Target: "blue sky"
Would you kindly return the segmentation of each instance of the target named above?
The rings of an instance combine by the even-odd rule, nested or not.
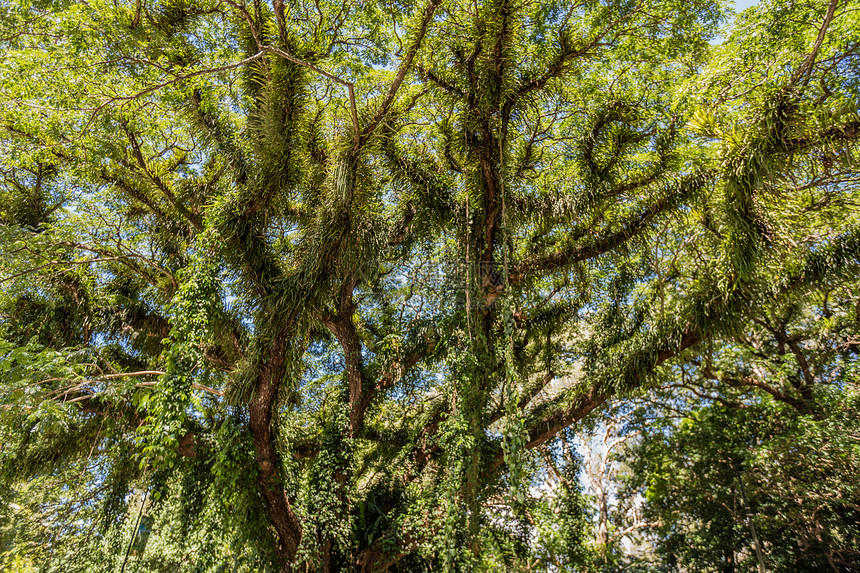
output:
[[[741,11],[751,6],[758,4],[758,0],[736,0],[735,3],[737,11]]]

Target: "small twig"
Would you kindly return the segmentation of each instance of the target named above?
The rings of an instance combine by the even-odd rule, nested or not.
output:
[[[261,50],[255,54],[238,62],[221,66],[199,70],[185,74],[179,75],[172,79],[151,86],[131,96],[119,96],[111,97],[105,102],[96,108],[93,113],[93,116],[110,104],[119,101],[125,102],[135,100],[143,96],[173,84],[202,75],[223,71],[240,67],[261,58],[266,53]]]
[[[166,373],[162,371],[150,370],[148,371],[142,371],[126,373],[113,374],[103,375],[96,378],[96,380],[122,378],[140,376],[151,375],[160,376]]]
[[[198,383],[192,383],[192,387],[199,390],[204,391],[217,396],[222,397],[224,396],[224,392]],[[143,382],[135,384],[135,387],[140,388],[153,387],[159,383],[154,381],[152,382]]]
[[[30,274],[51,266],[65,266],[84,265],[99,262],[103,262],[119,260],[122,257],[106,257],[102,258],[88,259],[84,261],[52,261],[14,274],[4,278],[0,279],[0,284],[10,281],[25,275]]]

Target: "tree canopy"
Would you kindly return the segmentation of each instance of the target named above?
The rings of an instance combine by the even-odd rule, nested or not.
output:
[[[841,420],[856,416],[856,356],[860,347],[860,220],[858,179],[860,6],[853,0],[767,0],[740,15],[722,45],[710,44],[731,14],[720,0],[428,1],[414,2],[163,0],[56,2],[49,0],[3,0],[0,4],[0,195],[0,422],[4,560],[31,559],[45,570],[121,569],[132,555],[151,571],[393,571],[587,568],[587,510],[576,478],[581,463],[564,436],[615,398],[659,396],[664,408],[680,407],[683,391],[714,398],[671,435],[649,430],[630,450],[641,452],[638,483],[650,500],[677,499],[677,512],[660,517],[667,540],[706,534],[683,520],[708,519],[723,501],[737,499],[728,466],[715,467],[711,494],[691,481],[666,482],[686,464],[676,449],[719,443],[701,456],[774,468],[797,449],[820,458],[841,447],[852,453],[831,463],[845,477],[858,467],[856,427],[838,439]],[[803,506],[792,515],[807,528],[807,547],[826,545],[829,562],[803,555],[781,567],[858,564],[849,551],[860,489],[814,490],[777,471],[771,478],[792,491],[780,498],[822,499],[823,512]],[[719,563],[739,534],[730,523],[707,549],[668,549],[672,562]],[[561,486],[551,501],[535,493],[535,475],[553,469]],[[756,430],[766,445],[751,451],[745,432]],[[150,531],[146,561],[137,531]],[[771,486],[750,487],[754,503]],[[26,517],[41,524],[15,534]]]

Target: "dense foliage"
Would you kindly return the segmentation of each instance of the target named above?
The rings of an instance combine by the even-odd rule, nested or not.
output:
[[[860,212],[858,202],[860,4],[852,0],[768,0],[741,16],[723,45],[708,44],[726,20],[726,7],[716,0],[518,2],[513,0],[392,2],[186,0],[112,1],[1,0],[0,94],[0,394],[1,565],[46,570],[253,571],[589,570],[627,566],[606,503],[598,504],[598,547],[591,541],[592,510],[579,482],[584,463],[573,444],[572,427],[615,399],[653,400],[628,409],[629,491],[642,493],[659,551],[637,566],[749,571],[756,564],[734,487],[743,479],[772,570],[857,567],[858,439],[855,358],[860,347]]]
[[[747,517],[752,514],[757,538],[768,555],[768,566],[777,571],[811,571],[842,570],[857,563],[860,534],[858,527],[858,484],[857,395],[847,404],[833,404],[833,412],[823,419],[801,416],[791,408],[768,399],[749,407],[731,411],[722,406],[703,408],[684,420],[669,439],[652,437],[640,446],[638,476],[646,476],[649,517],[659,524],[655,530],[660,539],[659,550],[667,564],[679,564],[689,571],[723,571],[737,564],[738,570],[755,570],[755,547]]]

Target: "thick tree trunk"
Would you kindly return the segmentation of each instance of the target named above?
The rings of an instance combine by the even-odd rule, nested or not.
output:
[[[350,436],[356,438],[363,428],[365,413],[374,395],[373,388],[365,388],[365,382],[361,356],[362,344],[353,322],[353,317],[356,307],[353,301],[353,291],[357,282],[353,275],[342,287],[338,311],[335,316],[322,316],[322,322],[337,339],[343,350],[349,391],[350,425]]]
[[[364,376],[361,364],[361,343],[352,320],[352,310],[350,313],[342,316],[338,316],[335,320],[329,319],[322,320],[326,327],[335,335],[343,350],[349,391],[350,423],[350,436],[356,438],[363,428],[365,413],[372,397],[372,392],[367,392],[364,386]]]
[[[280,473],[280,462],[275,444],[275,437],[271,426],[273,409],[276,405],[278,390],[285,371],[285,355],[287,337],[285,333],[278,333],[270,349],[268,362],[259,375],[256,394],[250,403],[249,412],[249,425],[257,458],[258,470],[258,482],[267,506],[270,521],[278,536],[277,552],[280,559],[281,571],[287,572],[291,571],[301,538],[301,526],[291,507],[284,490]]]

